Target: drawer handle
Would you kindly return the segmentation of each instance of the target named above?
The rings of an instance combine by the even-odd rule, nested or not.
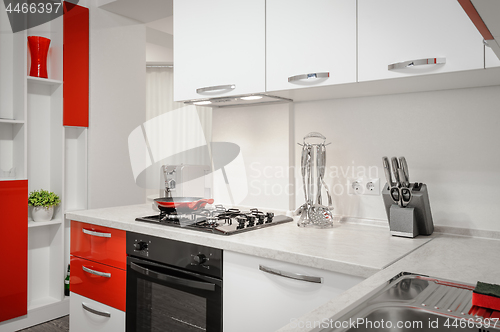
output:
[[[111,237],[111,233],[105,233],[93,231],[85,229],[82,229],[82,232],[89,235],[100,237],[109,238]]]
[[[322,283],[322,278],[320,277],[311,276],[303,275],[302,274],[283,271],[268,267],[267,266],[259,265],[259,270],[271,274],[288,278],[303,281],[315,283]]]
[[[88,272],[88,273],[103,277],[109,278],[111,277],[111,273],[108,273],[96,271],[88,268],[84,266],[82,266],[83,271]]]
[[[111,314],[108,312],[99,311],[95,309],[91,308],[87,305],[84,303],[82,303],[82,305],[83,309],[94,314],[105,317],[111,317]]]
[[[235,84],[229,84],[227,85],[222,85],[206,87],[196,89],[196,93],[200,94],[202,93],[215,91],[224,90],[233,90],[237,87],[236,86]]]
[[[388,65],[388,70],[400,69],[404,69],[410,67],[422,65],[433,64],[435,65],[440,64],[445,64],[446,62],[446,58],[424,58],[426,59],[421,59],[405,61],[401,62],[393,63]]]
[[[329,78],[329,72],[317,72],[319,73],[314,73],[304,74],[288,77],[288,82],[298,81],[301,80],[315,78]]]

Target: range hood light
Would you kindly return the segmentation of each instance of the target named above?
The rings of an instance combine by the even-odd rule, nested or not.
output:
[[[211,101],[207,100],[203,101],[193,102],[194,105],[207,105],[212,103]]]
[[[239,99],[244,100],[256,100],[264,98],[261,96],[245,96],[247,97],[242,97]]]

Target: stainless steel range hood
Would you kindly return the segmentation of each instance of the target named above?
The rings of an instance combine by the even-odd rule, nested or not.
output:
[[[289,102],[293,102],[293,100],[276,96],[265,94],[248,94],[246,95],[242,95],[222,97],[217,97],[185,101],[184,103],[190,105],[202,106],[209,107],[217,107],[222,108],[227,107],[231,107],[252,106],[258,104],[271,104]]]
[[[497,57],[500,59],[500,0],[457,0],[483,37],[486,46],[490,47]]]

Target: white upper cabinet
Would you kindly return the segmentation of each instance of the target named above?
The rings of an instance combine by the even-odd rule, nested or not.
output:
[[[313,1],[299,0],[267,0],[266,9],[266,62],[267,68],[266,75],[267,91],[285,90],[308,87],[356,82],[356,0],[317,0]]]
[[[174,101],[180,101],[254,93],[265,92],[265,0],[174,0]]]
[[[358,81],[365,81],[458,71],[484,68],[484,50],[481,36],[457,0],[358,0]],[[418,65],[420,59],[430,59],[428,63],[441,62],[445,59],[445,64],[434,64]],[[404,66],[395,65],[402,68],[387,69],[389,65],[404,62]]]

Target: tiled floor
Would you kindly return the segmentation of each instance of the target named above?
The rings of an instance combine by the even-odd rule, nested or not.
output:
[[[69,316],[63,316],[63,317],[41,324],[25,329],[18,331],[21,332],[68,332],[69,330]]]

